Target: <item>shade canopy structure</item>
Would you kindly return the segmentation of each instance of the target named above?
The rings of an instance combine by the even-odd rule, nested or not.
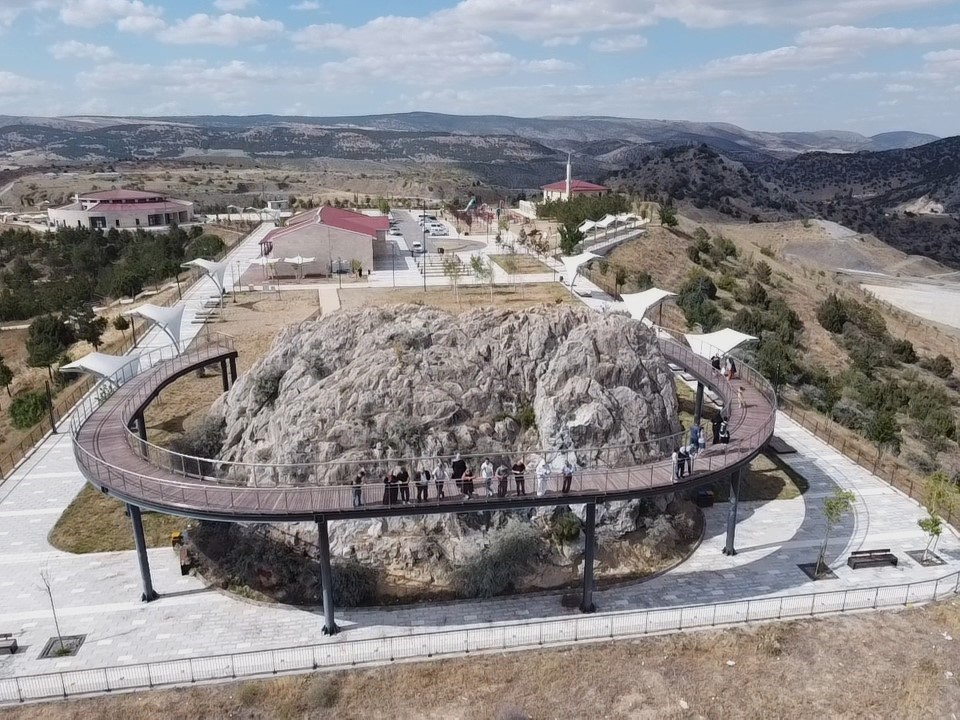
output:
[[[744,344],[759,339],[755,337],[727,328],[707,334],[686,334],[685,337],[691,349],[697,354],[704,357],[711,357],[715,354],[725,355]]]
[[[176,347],[180,350],[180,338],[182,319],[185,305],[180,303],[172,307],[162,307],[150,304],[143,305],[138,308],[127,311],[123,314],[130,316],[138,316],[152,321],[171,339]]]
[[[302,273],[302,265],[313,262],[317,259],[314,257],[305,257],[298,255],[294,257],[283,258],[283,261],[288,264],[296,266],[298,275]]]
[[[597,224],[595,221],[589,220],[585,220],[578,228],[581,232],[585,233],[595,228]]]
[[[113,378],[127,381],[139,373],[139,358],[135,357],[110,355],[98,352],[92,352],[80,359],[60,367],[60,372],[65,373],[90,374],[102,379]],[[121,374],[114,378],[119,372]]]
[[[663,303],[667,298],[676,296],[676,293],[657,288],[651,288],[642,292],[622,295],[623,304],[632,317],[637,320],[643,320],[649,311]]]
[[[576,277],[579,272],[581,267],[592,260],[598,259],[601,257],[594,253],[587,252],[574,256],[560,257],[565,270],[565,275],[570,276],[570,287],[573,287]]]
[[[249,261],[249,265],[257,265],[265,267],[276,264],[280,262],[280,258],[272,258],[264,256],[260,256]]]
[[[228,262],[214,262],[201,258],[196,258],[182,264],[182,267],[194,267],[198,268],[212,280],[221,295],[225,294],[224,278]]]

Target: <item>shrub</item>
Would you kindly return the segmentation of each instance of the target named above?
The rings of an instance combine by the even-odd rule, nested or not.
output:
[[[891,352],[898,361],[905,363],[913,363],[917,362],[918,357],[911,342],[905,339],[899,339],[894,341],[891,347]]]
[[[696,245],[691,244],[687,247],[686,252],[688,259],[692,262],[696,264],[700,264],[700,253]]]
[[[522,430],[527,430],[536,427],[536,416],[534,408],[531,405],[527,404],[521,407],[517,415],[516,420]]]
[[[769,301],[767,293],[763,286],[758,281],[752,281],[743,292],[739,294],[738,300],[744,304],[762,308],[766,307]]]
[[[332,565],[334,603],[338,606],[347,607],[354,607],[368,603],[375,599],[379,576],[376,570],[358,563],[349,561]]]
[[[203,458],[217,458],[221,452],[224,440],[225,422],[221,419],[208,417],[199,425],[188,430],[172,440],[169,445],[171,450],[181,454]]]
[[[279,395],[280,384],[286,371],[278,368],[270,368],[260,372],[255,378],[252,393],[254,404],[259,408],[273,403]]]
[[[730,240],[722,235],[717,235],[713,240],[713,248],[710,255],[717,261],[721,261],[729,257],[735,258],[738,257],[738,252],[735,244]]]
[[[44,416],[47,411],[47,398],[44,391],[35,391],[21,394],[14,398],[7,409],[13,426],[18,429],[28,429],[37,424]]]
[[[948,378],[953,372],[953,365],[949,358],[942,354],[939,354],[929,362],[929,365],[924,369],[928,369],[939,378]]]
[[[634,282],[640,291],[646,290],[652,288],[654,285],[654,281],[650,273],[643,271],[639,271],[634,276]]]
[[[505,593],[513,589],[517,580],[528,570],[530,565],[540,552],[540,540],[532,529],[526,526],[515,525],[504,530],[494,541],[488,549],[480,552],[468,560],[453,572],[453,585],[462,597],[477,598],[486,598]]]
[[[263,687],[261,683],[257,682],[249,682],[244,684],[240,688],[238,698],[239,704],[243,707],[250,707],[259,704],[263,695]]]
[[[843,302],[834,293],[829,296],[817,306],[817,318],[822,327],[832,333],[841,333],[848,319]]]
[[[334,707],[339,699],[339,686],[336,680],[329,677],[318,676],[310,679],[303,693],[303,700],[307,709],[328,709]]]
[[[756,263],[753,269],[758,281],[767,285],[770,281],[772,272],[770,265],[766,262],[761,260]]]
[[[736,279],[732,276],[726,273],[722,273],[716,281],[716,286],[721,290],[731,293],[735,293],[739,289],[739,285]]]
[[[553,538],[558,544],[562,544],[575,541],[580,536],[580,520],[574,513],[569,511],[558,515],[551,520],[551,534]]]

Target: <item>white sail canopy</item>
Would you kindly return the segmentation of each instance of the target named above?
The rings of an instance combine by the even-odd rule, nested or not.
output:
[[[90,374],[103,379],[109,378],[127,380],[139,373],[139,358],[137,357],[111,355],[98,352],[92,352],[78,360],[60,367],[60,372],[67,373]]]
[[[643,320],[648,312],[652,309],[663,303],[667,298],[675,296],[677,294],[657,288],[651,288],[642,292],[622,295],[623,304],[632,317],[637,320]]]
[[[220,262],[214,262],[201,258],[197,258],[181,264],[184,267],[195,267],[201,269],[214,283],[221,295],[225,294],[224,277],[228,262],[224,261]]]
[[[592,260],[600,258],[600,256],[594,253],[586,252],[575,256],[561,257],[561,261],[565,269],[565,275],[570,278],[570,287],[572,287],[575,281],[581,267]]]
[[[150,304],[146,304],[126,312],[123,314],[132,316],[136,315],[152,321],[172,340],[175,346],[179,349],[182,318],[185,305],[180,303],[172,307],[162,307]]]
[[[685,337],[690,347],[695,353],[704,357],[711,357],[715,354],[726,355],[736,348],[748,342],[757,340],[758,338],[727,328],[707,334],[686,334]]]

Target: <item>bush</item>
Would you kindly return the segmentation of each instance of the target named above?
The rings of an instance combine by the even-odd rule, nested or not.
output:
[[[494,541],[486,551],[482,551],[466,561],[464,565],[456,569],[453,574],[453,584],[461,596],[471,598],[487,598],[507,592],[513,589],[517,580],[527,571],[540,552],[540,540],[532,529],[526,526],[515,525],[506,529]]]
[[[208,417],[198,426],[184,431],[181,435],[173,439],[169,444],[170,449],[180,454],[204,458],[217,458],[221,452],[224,440],[225,421]]]
[[[891,347],[891,352],[896,359],[900,362],[913,364],[917,362],[918,357],[911,342],[905,339],[900,339],[894,341]]]
[[[834,293],[829,296],[817,306],[817,319],[823,328],[832,333],[841,333],[848,319],[843,302]]]
[[[769,264],[762,260],[756,263],[753,269],[758,281],[767,285],[770,281],[772,272]]]
[[[643,271],[639,271],[634,276],[634,282],[640,292],[654,287],[654,281],[650,273]]]
[[[517,415],[516,420],[522,430],[527,430],[536,427],[536,417],[534,408],[528,404],[521,407]]]
[[[580,532],[580,520],[574,513],[567,511],[555,517],[551,520],[551,534],[553,538],[558,544],[562,544],[575,541],[579,538]]]
[[[739,295],[738,300],[743,304],[762,308],[766,307],[769,301],[767,293],[763,286],[758,281],[752,281]]]
[[[696,245],[691,244],[687,247],[686,252],[688,259],[692,262],[696,264],[700,264],[700,253]]]
[[[28,429],[34,426],[43,418],[47,411],[47,399],[46,394],[43,390],[21,394],[14,398],[7,409],[13,426],[18,429]]]
[[[718,278],[716,282],[716,285],[718,289],[731,293],[736,293],[739,288],[739,285],[736,279],[732,276],[723,272]]]
[[[271,404],[276,400],[279,395],[280,384],[286,371],[278,368],[270,368],[260,372],[255,378],[252,393],[252,398],[257,408],[261,408]]]
[[[345,607],[354,607],[368,603],[375,599],[378,582],[378,572],[374,569],[355,562],[349,562],[337,563],[332,566],[334,602],[336,606]]]
[[[930,371],[939,378],[945,379],[951,376],[953,372],[953,365],[949,358],[942,354],[940,354],[925,363],[921,363],[921,367]]]
[[[303,693],[303,700],[305,705],[308,710],[317,709],[328,709],[335,706],[339,698],[339,685],[335,679],[328,677],[318,676],[310,679]]]

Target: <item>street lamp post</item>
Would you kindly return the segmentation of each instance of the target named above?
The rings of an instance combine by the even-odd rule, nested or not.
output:
[[[342,259],[338,255],[337,264],[337,269],[339,289],[342,289]]]
[[[392,261],[392,275],[393,287],[396,288],[395,269],[396,247],[396,243],[395,241],[391,243],[392,253],[391,257]]]
[[[423,235],[421,251],[421,270],[423,281],[423,290],[426,294],[426,234],[427,236],[426,227],[426,223],[425,219],[426,215],[426,204],[424,200],[423,205],[422,219],[423,219],[422,233]]]

